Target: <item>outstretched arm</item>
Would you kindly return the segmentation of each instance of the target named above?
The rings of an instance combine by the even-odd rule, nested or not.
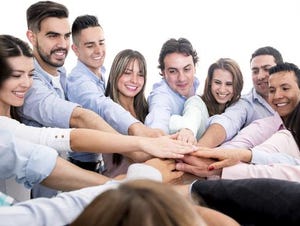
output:
[[[195,146],[188,144],[182,141],[176,140],[177,134],[167,136],[163,136],[155,138],[122,135],[112,134],[94,130],[82,129],[76,129],[71,131],[70,137],[72,150],[83,150],[91,152],[114,153],[134,152],[138,151],[142,151],[154,156],[164,158],[182,158],[184,154],[190,153],[196,150]]]

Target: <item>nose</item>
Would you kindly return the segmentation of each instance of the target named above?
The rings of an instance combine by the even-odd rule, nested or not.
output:
[[[135,73],[133,73],[131,77],[131,82],[136,83],[137,83],[138,75]]]
[[[180,71],[179,70],[177,78],[179,82],[180,81],[184,81],[186,76],[185,76],[184,72]]]
[[[23,77],[22,81],[21,86],[27,88],[31,87],[32,81],[32,77],[31,77],[27,75]]]
[[[269,76],[268,72],[264,71],[265,70],[260,69],[258,75],[257,76],[258,80],[263,80],[268,77],[269,77]]]
[[[70,39],[64,36],[60,36],[59,40],[57,44],[59,47],[64,48],[68,48],[68,47],[70,44]]]
[[[226,85],[225,84],[221,84],[219,88],[220,92],[223,93],[226,91]]]
[[[282,92],[280,90],[276,90],[274,94],[273,99],[278,99],[282,98]]]
[[[103,45],[99,45],[99,44],[95,46],[94,50],[96,53],[100,53],[104,51],[104,46]]]

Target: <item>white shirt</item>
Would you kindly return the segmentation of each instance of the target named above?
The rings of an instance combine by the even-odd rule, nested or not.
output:
[[[48,146],[60,152],[67,152],[72,151],[70,145],[70,135],[71,129],[65,129],[45,127],[36,127],[28,126],[19,122],[18,121],[4,116],[0,116],[0,128],[8,130],[16,137],[22,139],[26,140],[30,142],[43,145]]]

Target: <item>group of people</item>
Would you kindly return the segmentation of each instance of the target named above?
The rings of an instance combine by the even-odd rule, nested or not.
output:
[[[169,39],[163,45],[158,58],[161,81],[155,84],[148,97],[144,93],[147,80],[147,67],[145,58],[138,50],[124,49],[117,54],[111,65],[109,75],[106,80],[104,62],[106,53],[104,32],[96,17],[92,15],[77,16],[71,27],[68,20],[69,10],[60,3],[49,1],[39,1],[29,6],[26,12],[28,30],[26,34],[32,48],[24,41],[11,35],[0,34],[0,135],[1,177],[2,205],[14,205],[0,208],[0,225],[17,225],[26,223],[40,225],[90,225],[129,225],[167,225],[193,225],[284,224],[293,225],[300,221],[300,215],[289,210],[297,208],[300,176],[300,139],[299,134],[300,70],[295,64],[285,63],[279,51],[269,45],[258,49],[251,55],[250,64],[254,86],[249,94],[241,95],[243,87],[243,76],[237,62],[229,58],[220,58],[209,67],[202,96],[197,93],[199,82],[196,75],[197,53],[187,38]],[[8,178],[13,178],[30,190],[19,187],[16,192],[25,191],[28,201],[21,202],[3,194],[10,192],[17,184],[8,183]],[[77,56],[77,65],[67,74],[63,66],[70,47]],[[192,184],[180,185],[185,174],[194,175],[196,179]]]

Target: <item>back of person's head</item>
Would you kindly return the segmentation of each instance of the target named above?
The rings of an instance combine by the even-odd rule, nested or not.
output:
[[[297,80],[297,84],[300,90],[300,70],[297,65],[296,65],[292,63],[284,62],[286,63],[280,63],[270,68],[269,71],[270,77],[273,74],[280,72],[294,72],[296,80]]]
[[[182,38],[177,39],[171,38],[164,43],[161,49],[159,57],[159,65],[158,67],[162,72],[165,68],[164,59],[167,54],[175,53],[179,53],[183,54],[187,56],[192,56],[195,66],[198,61],[198,58],[196,50],[195,51],[189,40]]]
[[[38,1],[30,6],[27,10],[26,14],[27,20],[27,25],[28,29],[33,31],[36,32],[40,31],[40,26],[42,21],[47,18],[51,17],[62,18],[68,18],[69,14],[68,9],[63,5],[59,3],[51,1]]]
[[[205,83],[204,89],[202,97],[203,100],[206,104],[210,115],[218,114],[223,113],[220,110],[218,102],[215,99],[212,93],[211,88],[214,71],[218,69],[229,71],[232,76],[233,96],[231,100],[226,104],[226,108],[227,107],[236,102],[240,99],[241,94],[243,87],[243,76],[240,68],[237,62],[232,59],[228,58],[220,58],[220,59],[215,62],[216,63],[211,64],[208,70],[208,74],[206,78]]]
[[[265,55],[269,55],[273,56],[276,64],[283,63],[283,59],[281,53],[276,49],[270,46],[264,46],[266,47],[262,47],[256,50],[251,56],[250,63],[253,59],[254,58],[258,56]]]
[[[73,44],[74,42],[77,46],[78,44],[78,37],[83,29],[85,29],[91,27],[100,27],[102,28],[98,21],[97,17],[93,15],[81,15],[83,16],[78,16],[74,21],[72,25],[72,34]]]
[[[122,184],[116,189],[112,189],[105,192],[98,196],[82,213],[71,225],[76,226],[142,226],[200,226],[205,224],[201,217],[197,213],[192,204],[168,185],[153,181],[147,180],[137,180]]]
[[[7,58],[20,56],[33,57],[32,51],[30,47],[27,43],[16,37],[9,35],[0,35],[0,39],[1,57],[1,66],[0,71],[1,69],[0,78],[0,87],[2,86],[3,82],[11,76],[11,71],[13,70],[9,65],[7,61]]]
[[[120,104],[119,99],[118,85],[118,81],[122,74],[124,74],[128,67],[131,62],[137,61],[140,70],[140,74],[144,76],[144,84],[141,90],[134,98],[134,108],[136,112],[137,117],[140,121],[144,122],[145,118],[148,113],[148,105],[145,96],[144,92],[147,79],[147,68],[146,61],[144,57],[140,52],[130,49],[126,49],[119,52],[114,59],[111,67],[109,76],[106,90],[105,95],[110,97],[116,102]]]

